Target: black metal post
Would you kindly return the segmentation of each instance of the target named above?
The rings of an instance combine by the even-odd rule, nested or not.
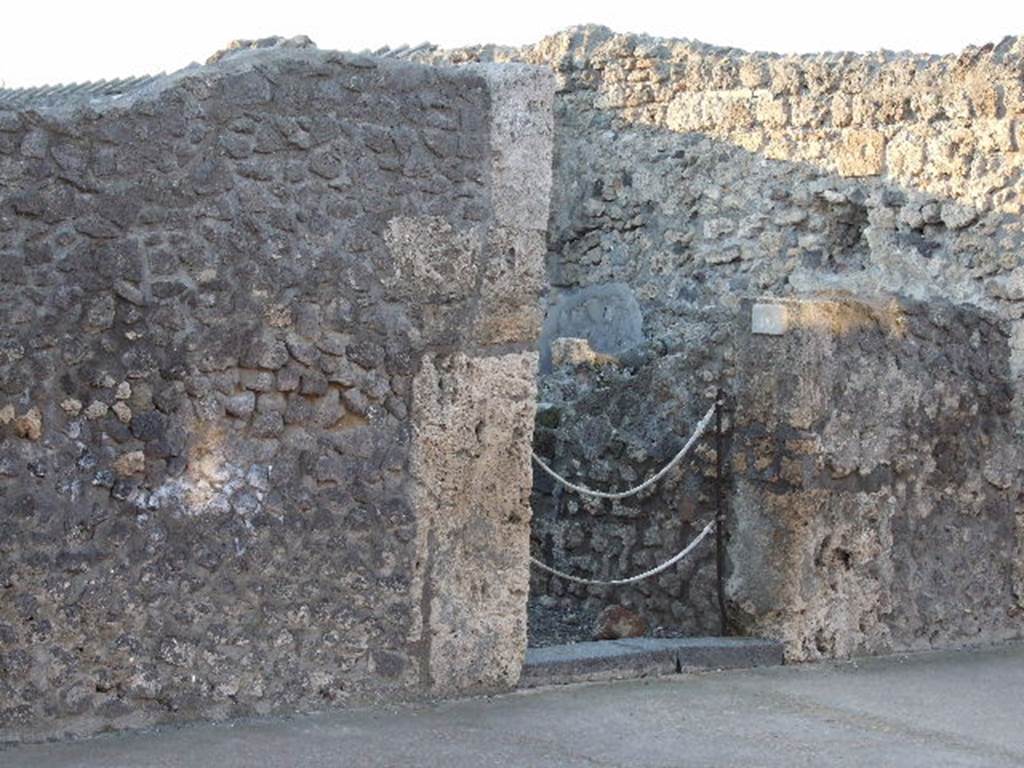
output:
[[[729,634],[726,612],[724,583],[725,567],[725,510],[723,494],[723,474],[724,446],[722,424],[722,417],[725,401],[721,387],[716,394],[717,399],[715,437],[716,463],[715,498],[716,522],[715,530],[716,536],[716,562],[717,594],[720,618],[720,633],[722,637]]]

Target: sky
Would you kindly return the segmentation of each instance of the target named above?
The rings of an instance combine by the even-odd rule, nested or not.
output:
[[[227,2],[216,0],[168,0],[164,1],[82,0],[61,3],[47,0],[8,0],[0,18],[0,86],[11,87],[85,81],[174,70],[202,60],[234,39],[307,34],[322,48],[360,50],[428,41],[447,47],[488,42],[521,45],[575,24],[600,23],[619,31],[643,32],[662,37],[683,37],[736,48],[790,52],[901,50],[946,53],[1024,33],[1024,3],[1020,0],[973,0],[918,2],[899,0],[805,0],[748,2],[663,0],[654,3],[637,0],[509,0],[389,2],[382,0],[321,0],[317,2],[298,0]]]

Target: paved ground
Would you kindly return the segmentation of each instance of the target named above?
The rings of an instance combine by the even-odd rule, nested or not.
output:
[[[26,746],[0,751],[2,768],[102,767],[107,768],[236,768],[424,766],[463,767],[507,766],[630,768],[713,766],[885,766],[943,768],[947,766],[1024,766],[1024,645],[982,651],[942,653],[848,663],[671,676],[654,680],[548,688],[497,697],[387,710],[337,712],[280,720],[256,720],[230,724],[194,726],[133,735],[103,736],[84,742]]]

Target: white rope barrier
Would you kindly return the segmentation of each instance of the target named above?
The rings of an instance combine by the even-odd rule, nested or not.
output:
[[[704,416],[697,425],[692,435],[683,447],[663,468],[639,485],[626,491],[616,492],[605,492],[592,489],[571,482],[557,473],[538,456],[535,452],[531,451],[532,458],[540,468],[558,482],[567,488],[580,494],[605,499],[622,499],[636,494],[656,483],[680,461],[684,458],[703,434],[711,420],[719,404],[716,400],[710,407]]]
[[[712,519],[703,529],[697,537],[673,557],[652,569],[628,578],[609,580],[601,580],[581,578],[564,572],[547,565],[531,556],[530,561],[540,569],[551,574],[569,581],[586,585],[609,586],[616,586],[634,583],[658,574],[667,569],[691,553],[709,534],[717,522]]]

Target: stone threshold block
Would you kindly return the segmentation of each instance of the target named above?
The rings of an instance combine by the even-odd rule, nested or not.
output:
[[[783,663],[783,646],[777,641],[745,637],[712,637],[708,638],[635,638],[611,641],[595,641],[528,649],[520,685],[525,688],[564,683],[633,678],[706,670],[732,669],[779,665]]]

